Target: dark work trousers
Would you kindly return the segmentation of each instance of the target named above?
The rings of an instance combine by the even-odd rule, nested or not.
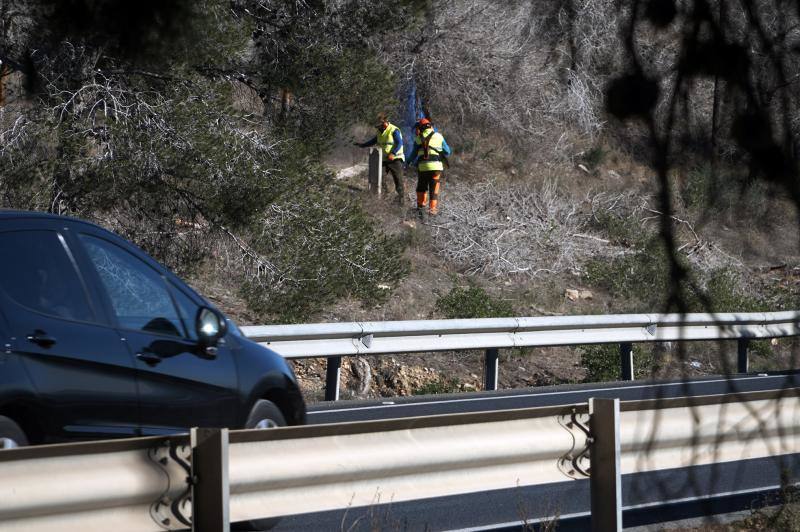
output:
[[[405,199],[403,165],[403,161],[396,159],[392,161],[383,160],[383,165],[384,177],[382,181],[382,185],[384,193],[388,193],[388,180],[386,174],[390,173],[394,181],[396,191],[398,195],[398,203],[403,204]]]
[[[438,201],[441,190],[441,179],[442,171],[437,170],[433,171],[418,171],[418,181],[416,189],[417,195],[417,207],[420,209],[427,204],[432,215],[438,213]]]

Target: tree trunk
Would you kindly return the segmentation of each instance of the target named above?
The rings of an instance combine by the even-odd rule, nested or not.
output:
[[[717,140],[719,124],[720,92],[720,82],[719,75],[717,72],[714,79],[714,86],[712,114],[710,156],[711,175],[712,183],[716,182],[717,158]],[[725,23],[724,19],[725,15],[724,6],[725,0],[719,0],[719,35],[718,39],[720,44],[724,44],[724,31]]]
[[[10,69],[4,64],[0,64],[0,107],[4,107],[6,103],[5,90],[5,79],[10,73]]]

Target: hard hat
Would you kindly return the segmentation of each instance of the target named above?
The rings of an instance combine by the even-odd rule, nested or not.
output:
[[[416,125],[416,127],[420,129],[424,129],[431,126],[431,123],[429,119],[423,117],[423,118],[419,119]]]

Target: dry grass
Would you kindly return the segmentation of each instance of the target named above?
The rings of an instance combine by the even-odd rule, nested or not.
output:
[[[485,183],[450,187],[447,203],[433,226],[433,240],[439,254],[446,260],[460,265],[466,273],[483,275],[492,278],[510,275],[522,275],[533,277],[548,273],[552,274],[577,270],[581,261],[599,250],[603,244],[602,239],[588,232],[588,219],[574,200],[560,194],[557,184],[551,181],[539,185],[519,184],[505,184],[491,181]]]

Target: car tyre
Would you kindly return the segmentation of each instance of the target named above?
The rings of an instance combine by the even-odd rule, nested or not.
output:
[[[258,400],[254,405],[245,424],[245,428],[252,429],[266,429],[286,426],[287,423],[284,416],[278,407],[272,402],[268,400]],[[279,522],[281,518],[270,518],[268,519],[259,519],[242,522],[231,523],[231,530],[234,532],[244,532],[265,531],[274,528]]]
[[[0,416],[0,450],[19,447],[28,445],[28,440],[23,430],[11,419],[4,416]]]
[[[256,428],[260,429],[282,427],[287,425],[284,415],[278,407],[272,402],[268,400],[258,400],[254,405],[245,424],[245,428],[252,429]]]

